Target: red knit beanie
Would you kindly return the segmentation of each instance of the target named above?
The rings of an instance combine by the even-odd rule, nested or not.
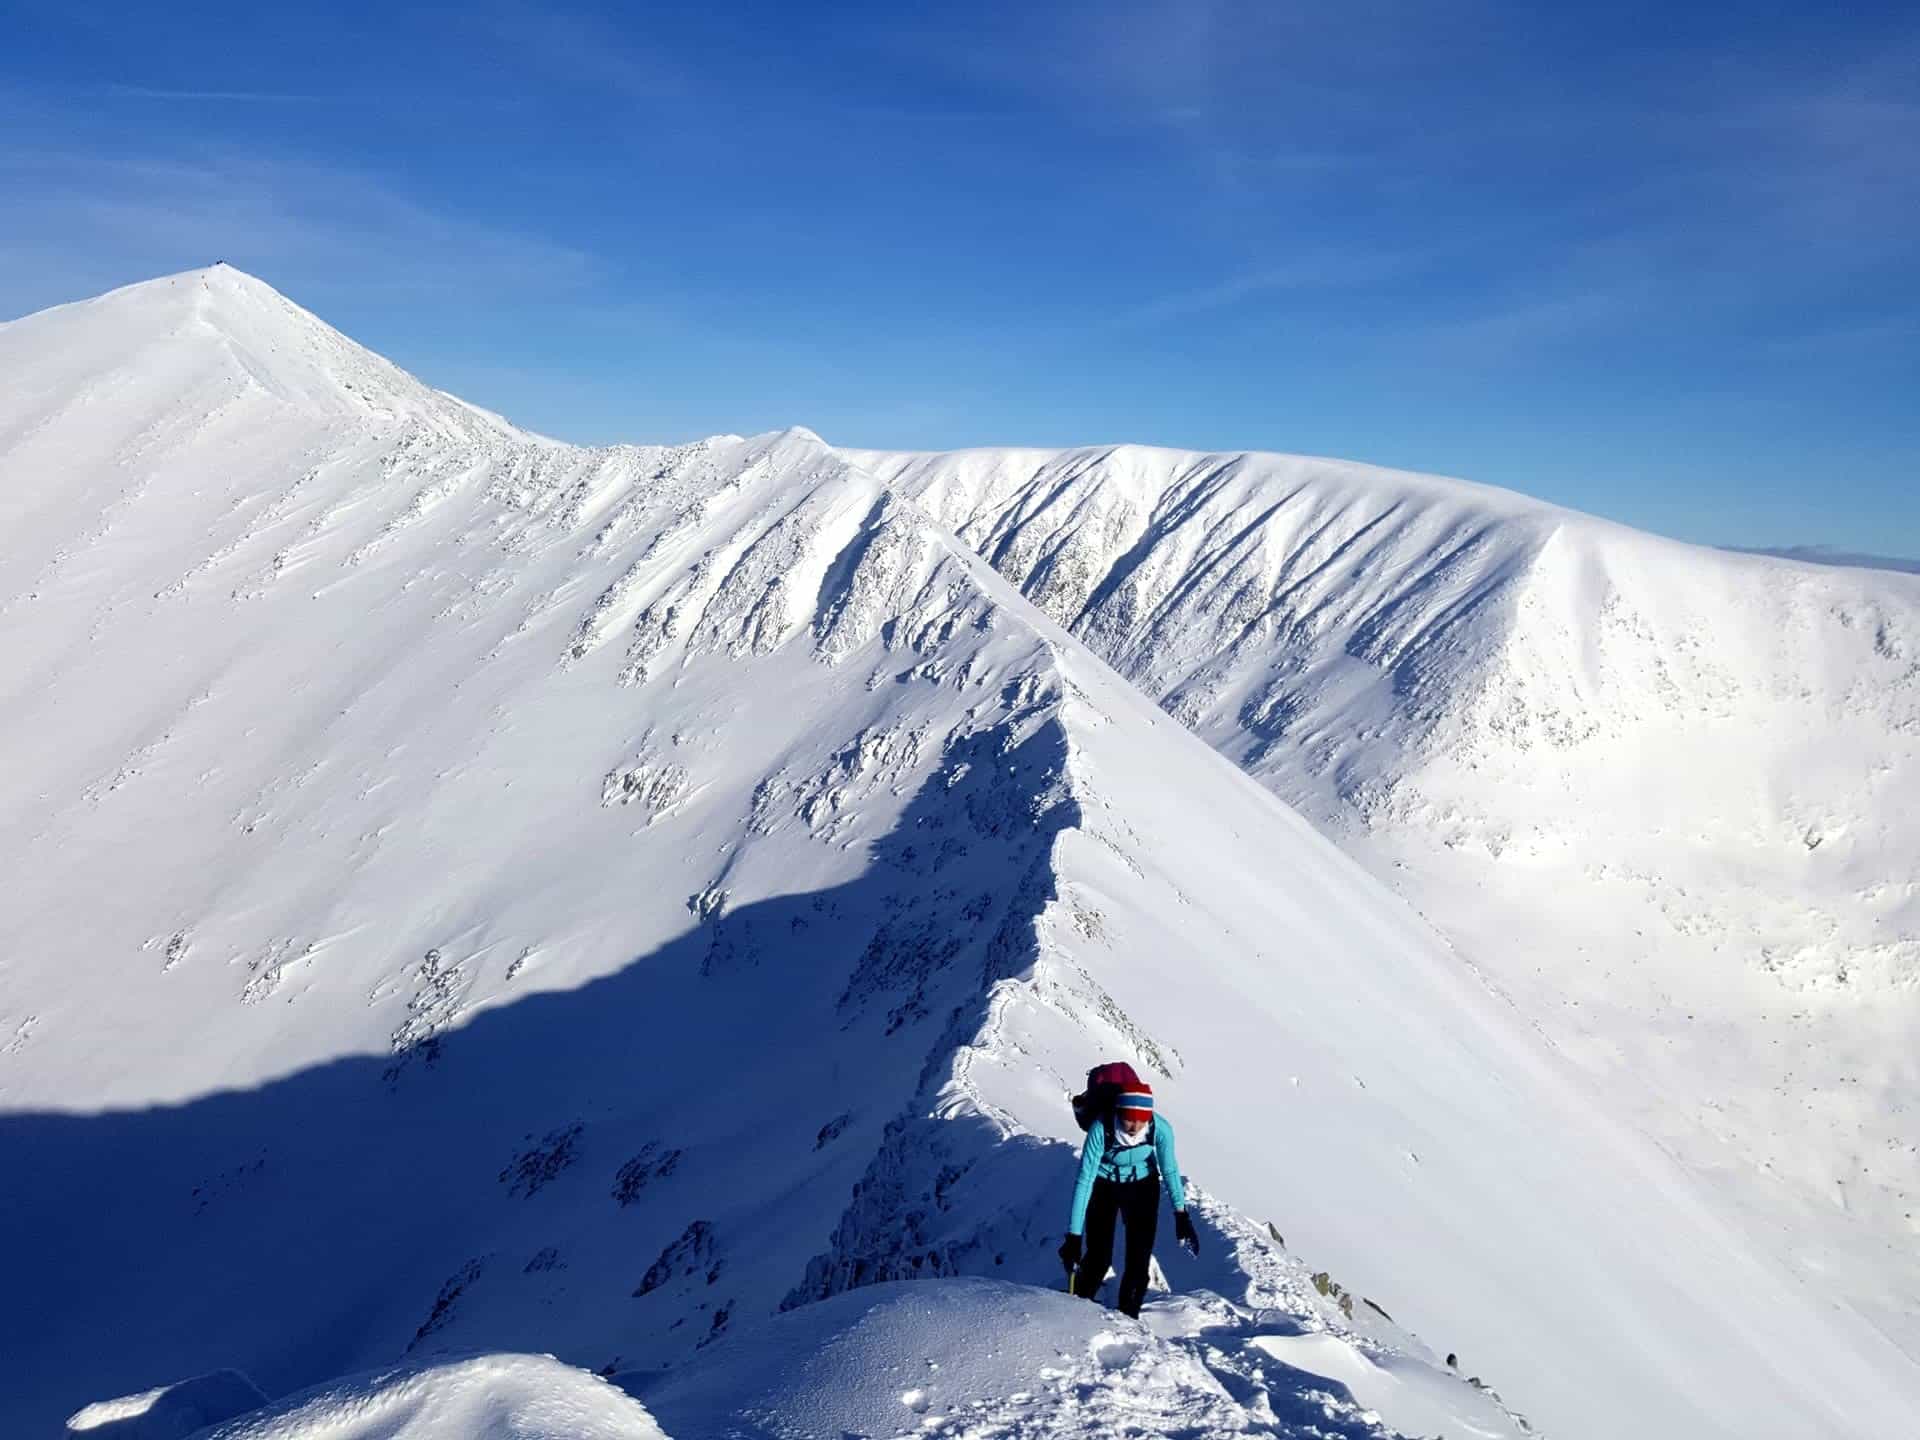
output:
[[[1151,1087],[1145,1081],[1126,1087],[1114,1104],[1117,1118],[1138,1120],[1152,1117],[1154,1105]]]

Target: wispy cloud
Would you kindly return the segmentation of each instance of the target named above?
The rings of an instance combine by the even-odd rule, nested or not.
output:
[[[1384,283],[1409,273],[1425,262],[1425,258],[1410,252],[1308,254],[1239,272],[1212,284],[1170,293],[1118,311],[1116,321],[1118,325],[1146,327],[1252,303],[1277,294],[1339,290]]]
[[[1400,325],[1388,332],[1394,343],[1429,357],[1433,363],[1484,365],[1532,361],[1545,349],[1587,341],[1605,332],[1629,325],[1644,314],[1643,298],[1627,291],[1607,289],[1584,290],[1556,289],[1539,294],[1500,298],[1469,313]]]
[[[1281,6],[1230,0],[1064,0],[1022,18],[1016,35],[955,36],[948,57],[922,56],[1052,109],[1061,124],[1140,136],[1184,165],[1188,193],[1163,182],[1158,203],[1187,206],[1190,228],[1229,254],[1260,224],[1409,231],[1461,258],[1451,287],[1485,289],[1482,312],[1449,328],[1469,350],[1588,334],[1637,312],[1650,323],[1689,313],[1721,324],[1779,303],[1783,278],[1812,309],[1859,293],[1869,274],[1912,264],[1920,177],[1920,25],[1864,21],[1819,54],[1761,43],[1741,49],[1638,46],[1621,56],[1598,47],[1566,84],[1550,84],[1537,65],[1542,46],[1578,44],[1582,24],[1603,36],[1604,21],[1522,21],[1474,0],[1356,0],[1338,7]],[[1293,265],[1265,266],[1258,259],[1212,283],[1144,302],[1128,317],[1137,323],[1197,315],[1320,283]]]
[[[619,26],[600,16],[549,5],[529,5],[517,0],[482,0],[471,18],[520,63],[530,65],[573,86],[586,86],[630,100],[662,100],[686,96],[696,90],[684,61],[638,43],[635,26]]]
[[[253,104],[315,104],[344,103],[346,98],[304,93],[198,89],[177,89],[118,84],[98,87],[93,93],[122,98],[162,101],[199,102],[227,102]]]
[[[0,148],[0,185],[13,203],[6,248],[12,261],[0,277],[0,312],[15,314],[77,296],[50,287],[80,284],[80,294],[223,258],[272,279],[297,278],[311,291],[347,284],[361,294],[389,289],[416,297],[474,295],[504,290],[520,295],[563,295],[603,278],[604,262],[578,246],[474,216],[431,207],[374,173],[234,149],[207,154],[103,154],[44,147]]]
[[[1765,342],[1763,348],[1769,353],[1804,360],[1818,358],[1842,358],[1910,348],[1920,345],[1920,315],[1896,314],[1852,323],[1808,326],[1788,335],[1775,337]]]

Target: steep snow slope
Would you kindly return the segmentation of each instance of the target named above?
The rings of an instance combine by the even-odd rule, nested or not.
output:
[[[1319,823],[1411,900],[1594,1081],[1594,1094],[1723,1188],[1722,1203],[1747,1213],[1753,1239],[1853,1301],[1920,1355],[1920,1148],[1913,1131],[1920,1094],[1920,829],[1910,797],[1920,791],[1920,579],[1806,566],[1676,544],[1486,487],[1329,461],[1120,447],[1066,452],[995,450],[924,456],[842,452],[924,506],[1179,720]]]
[[[1920,1374],[1876,1333],[1725,1228],[1681,1168],[1591,1108],[1526,1025],[1379,886],[1275,799],[1157,711],[916,507],[804,431],[680,447],[579,450],[530,436],[412,382],[249,278],[220,269],[160,281],[0,328],[0,858],[11,883],[0,899],[0,1225],[22,1245],[0,1325],[10,1419],[44,1430],[85,1400],[236,1365],[274,1395],[364,1366],[478,1346],[546,1350],[594,1368],[664,1368],[788,1309],[875,1279],[978,1274],[1051,1284],[1070,1164],[1064,1093],[1095,1058],[1130,1052],[1156,1076],[1196,1182],[1206,1255],[1169,1276],[1394,1365],[1452,1349],[1553,1434],[1874,1434],[1920,1405]],[[1280,1221],[1285,1250],[1244,1213]]]

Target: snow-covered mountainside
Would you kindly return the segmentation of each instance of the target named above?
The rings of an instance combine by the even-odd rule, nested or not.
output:
[[[1055,1286],[1075,1133],[1063,1097],[1097,1059],[1135,1058],[1176,1123],[1205,1247],[1198,1263],[1165,1247],[1167,1276],[1233,1344],[1190,1339],[1154,1374],[1224,1393],[1256,1434],[1368,1434],[1366,1389],[1412,1374],[1419,1410],[1519,1425],[1434,1357],[1448,1351],[1554,1436],[1888,1434],[1920,1405],[1920,1369],[1876,1329],[1729,1222],[1715,1195],[1650,1139],[1595,1108],[1579,1074],[1381,883],[1123,680],[890,482],[804,431],[675,447],[568,448],[420,386],[249,277],[216,267],[0,326],[0,1155],[0,1228],[16,1241],[0,1323],[7,1428],[43,1434],[88,1402],[234,1366],[276,1397],[348,1372],[475,1349],[536,1351],[633,1380],[670,1434],[674,1383],[872,1281],[990,1276],[1008,1289],[976,1308],[1016,1331],[1025,1285]],[[1164,1301],[1152,1314],[1167,1345],[1204,1327]],[[915,1304],[860,1331],[924,1332]],[[1348,1406],[1321,1430],[1303,1408],[1322,1392]]]
[[[1591,1074],[1595,1099],[1653,1133],[1750,1220],[1753,1244],[1777,1251],[1920,1354],[1920,877],[1920,578],[1792,564],[1678,544],[1487,487],[1325,460],[1119,449],[846,455],[919,503],[1185,725],[1307,814],[1413,903],[1561,1050]]]

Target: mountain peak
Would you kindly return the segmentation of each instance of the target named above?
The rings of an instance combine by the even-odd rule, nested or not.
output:
[[[222,261],[206,267],[135,283],[85,301],[54,307],[0,327],[0,363],[17,358],[10,372],[31,368],[43,378],[47,400],[100,386],[128,384],[144,394],[143,413],[177,413],[198,408],[225,412],[236,404],[295,410],[314,417],[423,421],[443,430],[464,434],[505,428],[505,422],[452,400],[336,330],[261,279]]]
[[[108,318],[123,326],[129,339],[138,342],[197,317],[220,330],[243,330],[257,325],[263,316],[274,316],[278,323],[295,328],[316,327],[331,331],[323,322],[288,299],[266,281],[220,260],[211,265],[131,283],[91,298],[51,307],[13,322],[15,326],[50,332],[77,324],[83,316]]]

